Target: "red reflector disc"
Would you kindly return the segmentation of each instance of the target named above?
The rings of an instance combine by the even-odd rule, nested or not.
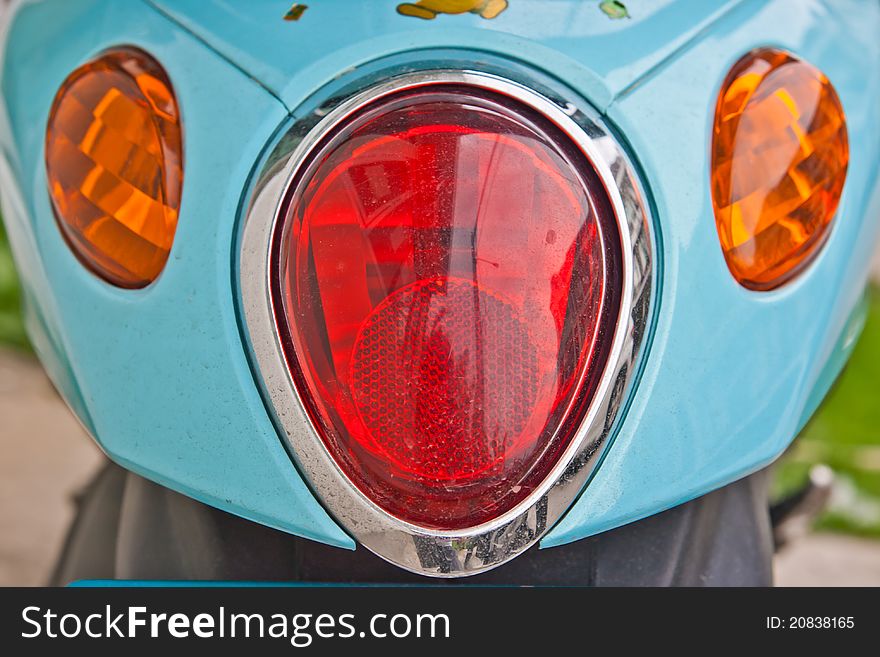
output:
[[[504,96],[468,88],[439,85],[401,94],[368,105],[322,140],[295,181],[274,245],[275,305],[286,355],[301,397],[322,441],[341,470],[374,503],[400,519],[430,528],[458,529],[479,525],[513,508],[545,480],[577,433],[604,366],[617,315],[620,286],[620,248],[613,211],[596,174],[568,137],[542,116]]]
[[[436,278],[412,283],[389,296],[364,323],[355,346],[352,370],[352,391],[362,421],[378,450],[386,453],[400,471],[440,481],[463,482],[483,476],[487,470],[503,466],[503,459],[514,450],[534,407],[538,384],[536,354],[526,326],[514,307],[469,281]],[[491,396],[491,403],[474,408],[471,401]]]

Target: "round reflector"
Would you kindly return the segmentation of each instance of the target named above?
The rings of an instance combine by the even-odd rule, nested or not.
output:
[[[135,288],[146,286],[160,274],[168,257],[176,229],[182,186],[182,146],[179,110],[167,76],[158,63],[143,51],[128,48],[111,50],[72,72],[61,86],[52,105],[46,135],[46,167],[52,205],[63,236],[82,263],[104,279],[120,287]]]
[[[363,108],[319,142],[293,182],[273,244],[274,302],[285,352],[301,397],[325,446],[341,470],[372,502],[399,519],[433,529],[459,529],[479,525],[511,509],[540,485],[576,435],[602,372],[616,321],[622,282],[620,244],[610,200],[585,157],[563,132],[535,111],[503,95],[453,85],[434,85],[384,98]]]
[[[735,65],[722,86],[716,109],[712,145],[711,186],[717,228],[726,261],[734,277],[745,287],[761,291],[775,288],[791,279],[819,252],[837,208],[845,179],[849,155],[845,116],[832,84],[815,67],[774,48],[750,52]]]

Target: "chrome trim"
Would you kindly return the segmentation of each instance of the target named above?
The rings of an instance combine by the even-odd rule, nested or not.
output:
[[[652,227],[647,203],[632,165],[597,113],[494,74],[467,70],[436,69],[405,73],[332,100],[295,122],[283,136],[258,175],[242,231],[240,257],[241,302],[255,362],[278,423],[297,464],[329,512],[360,543],[379,556],[403,568],[422,575],[446,577],[473,575],[500,565],[533,545],[563,514],[581,492],[603,452],[626,397],[651,312],[652,280]],[[394,92],[439,83],[461,84],[505,94],[537,110],[569,135],[588,157],[602,181],[617,217],[622,251],[623,287],[614,337],[604,371],[584,421],[559,463],[535,492],[511,510],[492,521],[465,530],[441,531],[422,528],[389,515],[360,492],[336,465],[310,421],[285,360],[275,320],[270,281],[271,241],[295,175],[321,137],[361,107]]]

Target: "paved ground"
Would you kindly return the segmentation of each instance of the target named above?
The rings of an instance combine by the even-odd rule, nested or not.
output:
[[[46,579],[73,511],[71,497],[89,478],[103,458],[54,391],[35,360],[0,350],[0,585],[39,585]],[[796,541],[777,558],[777,582],[782,585],[880,585],[880,542],[826,534],[815,534]]]
[[[880,541],[855,538],[841,535],[815,533],[796,541],[777,556],[775,567],[776,584],[782,586],[865,586],[880,587]]]
[[[32,359],[0,350],[0,585],[39,585],[45,581],[72,513],[71,495],[88,480],[103,458],[60,399],[36,362]]]

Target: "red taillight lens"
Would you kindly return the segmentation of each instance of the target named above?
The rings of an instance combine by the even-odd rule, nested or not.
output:
[[[286,355],[305,405],[327,449],[347,477],[373,502],[401,520],[436,529],[459,529],[487,522],[515,506],[544,481],[577,433],[604,366],[616,316],[621,283],[620,245],[613,213],[604,188],[582,154],[548,119],[506,97],[467,88],[437,85],[391,97],[366,107],[322,140],[296,180],[274,243],[275,305]]]

